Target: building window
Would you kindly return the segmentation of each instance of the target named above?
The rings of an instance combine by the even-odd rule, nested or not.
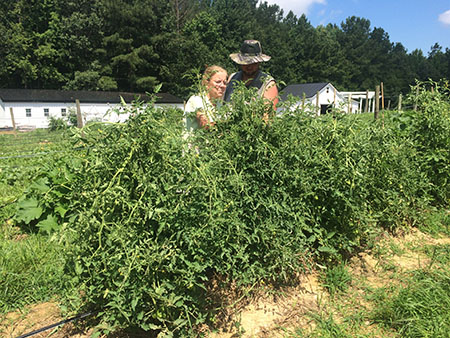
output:
[[[61,108],[61,116],[66,116],[66,108]]]
[[[44,116],[47,117],[49,116],[49,108],[44,108]]]
[[[31,113],[31,108],[26,108],[26,117],[31,117],[32,116]]]

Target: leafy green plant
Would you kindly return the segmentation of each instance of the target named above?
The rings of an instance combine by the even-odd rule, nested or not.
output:
[[[345,291],[348,287],[352,280],[351,272],[349,272],[345,262],[343,262],[333,266],[327,268],[321,275],[320,279],[323,287],[327,289],[331,296],[333,296],[338,292]]]
[[[51,131],[66,130],[68,127],[67,121],[63,118],[59,118],[51,116],[50,116],[48,125],[48,129]]]
[[[17,223],[29,227],[32,231],[36,226],[39,230],[50,233],[60,229],[62,224],[75,214],[74,210],[70,210],[72,194],[75,184],[76,172],[77,161],[73,159],[63,158],[46,166],[46,170],[42,171],[19,199],[17,203],[17,210],[14,219]]]
[[[430,81],[422,83],[418,83],[412,89],[409,100],[417,104],[418,112],[413,122],[413,137],[416,148],[420,155],[420,160],[417,164],[423,166],[423,171],[427,174],[429,182],[433,185],[432,195],[441,203],[448,203],[450,196],[450,186],[449,182],[450,172],[450,92],[449,83],[446,79],[438,82]]]
[[[27,198],[26,190],[30,191],[32,186],[38,175],[44,177],[47,171],[53,171],[53,164],[58,166],[64,161],[58,162],[58,160],[65,156],[72,148],[67,141],[67,136],[61,132],[50,132],[47,130],[40,129],[15,135],[0,135],[0,146],[1,150],[0,167],[0,223],[13,217],[17,210],[17,206],[16,202]],[[36,193],[33,197],[39,199],[40,194]]]

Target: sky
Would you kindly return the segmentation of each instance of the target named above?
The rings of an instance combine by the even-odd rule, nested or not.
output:
[[[371,28],[382,28],[389,36],[389,40],[393,43],[401,43],[409,53],[420,48],[426,57],[436,42],[442,47],[443,52],[450,47],[450,0],[263,0],[270,4],[276,4],[283,9],[285,16],[291,9],[298,17],[305,14],[309,22],[315,27],[331,23],[339,25],[349,17],[354,16],[370,20]]]

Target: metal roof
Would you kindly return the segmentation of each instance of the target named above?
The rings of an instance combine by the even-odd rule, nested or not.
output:
[[[295,84],[289,85],[281,91],[280,95],[281,99],[282,100],[286,100],[289,94],[290,94],[296,97],[302,98],[304,93],[305,94],[305,98],[310,98],[314,96],[319,91],[329,84],[328,82],[324,83],[315,83]]]
[[[142,93],[117,92],[89,91],[59,90],[39,89],[0,89],[0,99],[4,102],[73,102],[77,99],[83,103],[121,103],[121,97],[128,103],[129,103],[138,99],[145,102],[150,100],[150,96]],[[156,103],[161,104],[167,103],[170,104],[182,104],[183,100],[169,93],[158,93]]]

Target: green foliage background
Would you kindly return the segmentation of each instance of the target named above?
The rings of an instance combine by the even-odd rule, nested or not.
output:
[[[192,83],[184,76],[194,69],[204,69],[206,65],[219,64],[234,72],[236,67],[229,58],[229,54],[238,51],[243,39],[260,39],[265,53],[273,57],[264,67],[280,83],[331,82],[340,90],[373,90],[380,82],[384,82],[385,98],[395,104],[399,93],[406,94],[415,80],[450,78],[450,50],[437,44],[431,46],[427,56],[420,50],[407,51],[401,42],[391,42],[388,33],[381,27],[372,28],[369,20],[358,17],[349,17],[339,25],[313,26],[305,15],[298,17],[291,12],[285,13],[277,6],[254,0],[134,0],[130,1],[91,0],[69,1],[55,0],[12,0],[0,2],[0,37],[0,88],[30,88],[96,90],[115,90],[137,92],[153,91],[156,85],[163,84],[163,90],[187,99]]]

